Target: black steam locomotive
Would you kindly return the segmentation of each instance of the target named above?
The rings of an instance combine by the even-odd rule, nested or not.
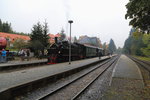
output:
[[[103,56],[105,55],[105,51],[101,48],[96,47],[92,46],[90,46],[82,44],[76,43],[71,43],[71,61],[82,59],[95,57],[99,56]],[[63,41],[61,42],[57,42],[51,45],[49,49],[48,50],[48,63],[51,64],[63,62],[65,62],[69,61],[69,42],[67,41]]]

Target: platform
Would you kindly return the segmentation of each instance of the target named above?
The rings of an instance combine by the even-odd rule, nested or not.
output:
[[[12,67],[18,65],[16,66],[25,65],[27,64],[28,65],[39,63],[46,63],[47,61],[47,59],[43,59],[37,60],[36,58],[36,60],[22,61],[9,61],[5,63],[0,63],[0,68],[8,67]]]
[[[140,100],[140,95],[139,95],[141,91],[144,87],[144,84],[141,72],[137,65],[136,64],[136,63],[126,56],[125,55],[121,55],[113,71],[112,78],[110,82],[110,89],[105,97],[105,99],[110,100]]]
[[[120,60],[119,58],[118,62],[115,67],[113,73],[112,77],[120,78],[124,78],[137,79],[142,80],[142,76],[140,71],[138,67],[135,62],[134,62],[126,56],[125,55],[121,55]]]
[[[98,61],[105,59],[107,59],[110,57],[102,57],[100,60],[97,56],[96,58],[81,60],[77,61],[72,61],[70,65],[68,62],[64,63],[49,65],[45,65],[41,67],[32,68],[18,71],[6,73],[0,73],[0,93],[7,90],[15,87],[18,86],[31,82],[47,77],[58,74],[58,73],[62,73],[62,72],[77,68],[78,67],[87,65],[95,62]]]

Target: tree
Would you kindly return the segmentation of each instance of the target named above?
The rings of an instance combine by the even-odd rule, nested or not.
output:
[[[143,39],[144,44],[148,45],[146,47],[141,49],[144,55],[150,57],[150,34],[144,34]]]
[[[112,54],[116,51],[116,46],[113,40],[111,39],[109,44],[108,47],[109,52]]]
[[[132,41],[132,37],[129,36],[125,41],[124,45],[123,50],[125,54],[131,54],[131,46],[132,42],[130,41]]]
[[[44,47],[48,47],[49,43],[49,39],[48,32],[49,31],[48,26],[48,24],[45,20],[43,27],[43,42],[42,42],[44,46]]]
[[[63,32],[65,32],[63,28],[60,33],[60,37],[59,40],[62,41],[66,39],[66,34]]]
[[[124,46],[124,53],[134,55],[143,56],[143,51],[142,53],[141,48],[144,48],[146,46],[143,42],[142,40],[143,36],[143,34],[137,29],[133,30],[135,31],[131,31],[129,36],[126,40]]]
[[[4,32],[10,33],[13,32],[11,27],[11,23],[5,22],[3,22],[1,27],[1,31]]]
[[[74,38],[74,42],[77,42],[78,41],[76,35]]]
[[[43,52],[41,53],[44,53],[44,49],[47,48],[48,44],[49,45],[48,39],[49,39],[48,33],[47,35],[48,31],[48,26],[46,22],[45,22],[43,26],[39,23],[41,22],[39,22],[35,25],[34,25],[30,36],[31,40],[30,41],[30,46],[33,50],[35,53],[35,55],[37,55],[39,50]]]
[[[116,53],[121,54],[122,53],[122,49],[123,48],[119,47],[118,48],[116,51]]]
[[[107,49],[106,42],[102,44],[104,45],[102,46],[105,51]]]
[[[27,42],[26,42],[22,39],[16,39],[13,44],[13,49],[19,50],[23,48],[26,48],[27,46]]]
[[[129,24],[136,28],[138,28],[143,32],[145,32],[149,33],[150,31],[150,20],[149,22],[150,18],[150,0],[130,0],[128,4],[126,5],[127,11],[127,12],[125,16],[126,19],[131,19],[130,23]]]

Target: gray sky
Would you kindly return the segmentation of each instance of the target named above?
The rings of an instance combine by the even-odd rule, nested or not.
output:
[[[59,33],[62,28],[66,29],[65,30],[67,35],[69,35],[68,30],[69,26],[67,22],[68,19],[72,19],[74,22],[72,25],[72,36],[76,36],[78,37],[82,35],[95,36],[100,38],[103,44],[105,42],[109,43],[111,37],[113,39],[117,47],[119,46],[123,47],[125,39],[128,37],[131,26],[128,25],[129,21],[130,20],[125,20],[125,16],[126,10],[125,6],[128,2],[128,0],[0,0],[0,19],[3,21],[7,21],[12,23],[12,26],[15,31],[20,32],[25,32],[30,33],[31,31],[32,26],[38,22],[39,20],[42,24],[45,20],[47,20],[49,27],[49,32],[53,34]]]

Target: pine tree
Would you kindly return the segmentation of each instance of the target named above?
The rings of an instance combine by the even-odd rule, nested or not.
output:
[[[41,50],[45,49],[44,48],[44,45],[42,43],[43,33],[42,35],[43,29],[42,31],[42,26],[39,21],[36,25],[34,25],[30,36],[31,40],[30,41],[30,45],[32,49],[35,53],[35,55],[38,55],[38,51]]]
[[[39,22],[35,25],[34,25],[30,36],[31,40],[30,41],[30,46],[33,50],[35,53],[35,55],[38,55],[38,52],[39,50],[43,52],[41,53],[44,53],[44,49],[47,48],[48,44],[49,46],[48,38],[49,40],[49,36],[47,35],[48,31],[48,26],[46,22],[45,22],[43,26],[39,23],[41,22]]]
[[[77,42],[78,41],[76,35],[74,38],[74,42]]]
[[[63,28],[60,33],[60,37],[59,40],[62,41],[66,39],[66,34],[63,32],[65,32]]]
[[[2,27],[2,32],[11,33],[12,32],[11,23],[5,22],[3,22]]]
[[[43,45],[46,47],[48,47],[49,43],[49,39],[48,32],[49,31],[48,28],[48,24],[45,20],[43,27]]]
[[[116,46],[113,40],[111,38],[108,48],[109,51],[112,55],[116,50]]]

